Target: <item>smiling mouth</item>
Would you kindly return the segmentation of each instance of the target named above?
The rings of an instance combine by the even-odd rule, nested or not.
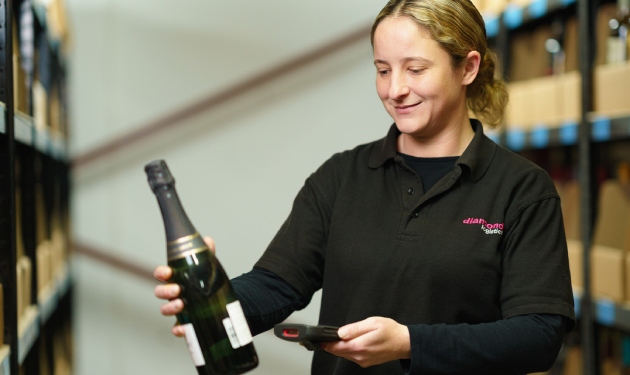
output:
[[[403,114],[411,112],[414,108],[421,104],[423,102],[419,102],[414,104],[408,105],[394,106],[395,109],[398,113]]]

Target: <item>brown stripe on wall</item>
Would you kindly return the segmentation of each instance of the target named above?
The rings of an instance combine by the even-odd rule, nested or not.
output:
[[[107,157],[120,150],[147,138],[176,124],[186,119],[235,99],[261,86],[314,63],[370,36],[371,24],[360,28],[346,35],[327,44],[274,67],[231,87],[186,106],[170,114],[141,126],[129,133],[114,139],[102,145],[75,157],[70,164],[76,169],[83,167],[99,159]]]
[[[82,243],[75,242],[73,245],[73,249],[75,253],[105,264],[134,276],[150,281],[156,282],[156,280],[153,276],[153,270],[134,264],[127,260],[110,254],[104,250]]]

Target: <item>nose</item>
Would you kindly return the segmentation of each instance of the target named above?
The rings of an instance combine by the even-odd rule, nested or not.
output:
[[[394,100],[397,100],[409,94],[409,87],[405,79],[404,75],[400,74],[392,74],[392,77],[390,83],[389,93],[389,97]]]

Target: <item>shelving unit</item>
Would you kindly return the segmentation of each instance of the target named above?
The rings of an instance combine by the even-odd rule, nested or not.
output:
[[[530,130],[513,129],[509,129],[500,134],[494,134],[490,136],[494,141],[516,152],[534,149],[542,149],[560,146],[577,146],[579,138],[579,124],[576,122],[568,122],[556,127],[542,125]],[[630,139],[630,116],[616,118],[594,115],[589,115],[591,127],[591,139],[594,143]]]
[[[594,103],[595,64],[597,51],[596,22],[598,12],[604,4],[615,2],[611,0],[592,1],[588,0],[535,0],[526,6],[509,5],[499,14],[485,14],[486,32],[501,62],[505,76],[511,76],[511,38],[518,33],[530,32],[540,26],[549,26],[560,19],[566,29],[568,19],[573,17],[579,26],[574,37],[578,47],[575,57],[578,61],[579,83],[575,83],[575,88],[580,90],[572,109],[579,112],[571,116],[572,120],[562,120],[561,116],[548,116],[557,119],[551,122],[535,121],[524,126],[509,126],[502,131],[491,133],[490,137],[499,144],[525,156],[548,157],[552,150],[559,150],[560,159],[573,164],[573,173],[579,177],[579,189],[580,241],[583,247],[582,262],[583,273],[582,288],[573,292],[576,314],[579,318],[580,345],[583,353],[583,375],[600,374],[600,344],[598,340],[598,326],[617,329],[630,334],[630,303],[621,303],[591,295],[591,270],[590,259],[597,201],[596,152],[615,143],[630,142],[630,103],[625,113],[609,117],[595,112]]]
[[[0,281],[3,290],[4,342],[0,342],[0,375],[66,375],[56,370],[56,358],[52,358],[54,337],[60,337],[68,324],[71,308],[72,280],[67,248],[69,188],[69,169],[66,139],[67,121],[63,92],[65,83],[65,63],[63,55],[63,37],[51,30],[48,20],[50,13],[60,11],[55,0],[44,2],[31,0],[30,7],[21,7],[24,0],[0,0]],[[30,69],[23,67],[18,44],[32,42],[32,65]],[[17,37],[21,27],[32,27],[32,39]],[[17,23],[18,15],[23,18],[25,10],[30,11],[32,22]],[[37,94],[34,82],[40,85]],[[27,262],[18,262],[18,256]]]

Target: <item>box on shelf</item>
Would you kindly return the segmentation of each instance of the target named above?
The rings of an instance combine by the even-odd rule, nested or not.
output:
[[[25,311],[24,295],[23,291],[24,287],[23,283],[24,277],[24,271],[19,262],[17,262],[16,266],[16,304],[17,302],[16,311],[18,322]]]
[[[570,271],[573,287],[580,289],[583,287],[583,247],[580,235],[580,222],[579,185],[578,181],[573,180],[568,182],[556,182],[556,186],[560,197],[566,237]]]
[[[484,5],[483,3],[484,8],[483,12],[480,10],[481,13],[484,13],[496,15],[500,15],[504,10],[508,2],[507,0],[484,0]]]
[[[565,32],[564,41],[563,45],[565,53],[565,72],[579,71],[579,35],[579,31],[578,27],[577,16],[573,16],[568,19],[565,23]]]
[[[51,253],[49,243],[48,241],[44,241],[38,245],[36,249],[37,265],[37,270],[38,276],[37,280],[38,284],[38,295],[44,290],[48,287],[51,281]]]
[[[623,249],[613,248],[601,245],[593,245],[591,252],[592,290],[593,295],[597,297],[603,297],[620,303],[625,300],[625,252]]]
[[[553,38],[553,34],[551,26],[540,26],[532,31],[520,31],[512,36],[510,44],[510,59],[509,80],[513,82],[541,77],[551,74],[551,55],[546,49],[545,44],[548,39]]]
[[[32,299],[32,286],[33,274],[32,270],[33,268],[31,259],[27,256],[22,256],[18,261],[19,265],[22,269],[22,278],[23,276],[22,285],[22,295],[23,308],[26,312],[27,307],[31,305]]]
[[[508,84],[508,89],[510,97],[506,114],[506,120],[508,127],[512,127],[516,125],[521,128],[526,129],[530,129],[537,124],[541,124],[551,128],[557,126],[564,120],[564,100],[571,100],[564,97],[565,80],[564,76],[548,76]]]
[[[35,80],[32,87],[33,103],[33,115],[35,127],[38,129],[45,129],[48,125],[48,95],[43,85],[39,80]]]
[[[530,108],[531,87],[532,85],[530,81],[521,81],[508,84],[509,100],[506,110],[506,124],[507,128],[512,128],[529,129],[531,125],[533,117]]]
[[[627,99],[630,97],[630,63],[621,64],[601,65],[596,67],[594,73],[594,111],[599,114],[614,116],[612,117],[630,114],[630,100]]]
[[[579,123],[582,115],[581,113],[582,109],[581,87],[582,81],[580,71],[574,70],[566,73],[560,78],[562,79],[561,86],[561,120],[570,122]]]
[[[630,250],[628,240],[630,240],[629,222],[630,200],[627,189],[620,181],[610,179],[606,181],[601,185],[598,203],[598,214],[594,229],[593,246],[591,251],[592,277],[592,293],[596,296],[609,298],[616,302],[624,302],[630,295],[630,290],[626,288],[626,274],[629,270],[626,266],[626,259]]]
[[[583,258],[583,245],[581,241],[577,240],[567,240],[568,255],[570,272],[571,278],[571,283],[574,289],[582,289],[584,284],[583,281],[584,277],[583,268],[584,259]]]

